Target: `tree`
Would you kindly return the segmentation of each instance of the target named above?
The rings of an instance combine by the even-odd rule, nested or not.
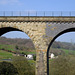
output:
[[[35,70],[34,69],[30,64],[25,57],[19,56],[15,57],[14,56],[13,63],[16,68],[17,68],[19,75],[35,75]]]
[[[0,75],[17,75],[18,73],[17,69],[13,66],[14,65],[8,62],[2,61],[4,62],[0,62]]]
[[[17,51],[19,49],[20,48],[16,45],[15,47]]]
[[[36,61],[36,55],[33,55],[33,60]]]
[[[23,51],[22,54],[26,55],[25,51],[24,53]]]
[[[75,55],[73,56],[61,56],[57,58],[52,60],[51,62],[50,60],[50,66],[49,64],[50,68],[50,73],[49,71],[50,75],[75,75]]]

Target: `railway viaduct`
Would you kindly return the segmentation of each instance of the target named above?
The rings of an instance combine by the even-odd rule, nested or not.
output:
[[[75,31],[75,17],[73,16],[54,16],[56,17],[50,16],[0,16],[0,35],[1,35],[7,32],[16,30],[25,32],[31,39],[33,42],[36,49],[36,75],[48,75],[49,73],[48,57],[49,49],[53,41],[60,35],[67,32],[74,31]]]

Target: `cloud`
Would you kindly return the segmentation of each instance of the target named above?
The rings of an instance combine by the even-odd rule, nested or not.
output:
[[[3,5],[12,5],[16,4],[21,5],[22,3],[18,0],[0,0],[0,4]]]

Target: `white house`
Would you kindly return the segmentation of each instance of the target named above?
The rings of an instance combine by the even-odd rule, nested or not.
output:
[[[56,57],[55,56],[52,52],[50,55],[51,60],[52,59]]]
[[[33,55],[31,54],[29,54],[24,56],[28,59],[33,59]]]

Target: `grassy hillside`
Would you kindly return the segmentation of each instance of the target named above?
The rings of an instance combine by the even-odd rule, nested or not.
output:
[[[7,52],[13,51],[17,53],[21,53],[30,54],[35,54],[35,50],[30,50],[32,49],[28,50],[25,48],[23,49],[25,50],[16,49],[16,46],[14,45],[10,45],[0,44],[0,50],[9,51]]]
[[[4,47],[9,48],[21,50],[34,50],[35,48],[32,41],[30,40],[32,39],[24,39],[18,38],[12,39],[10,38],[0,37],[0,47],[4,46]],[[3,46],[1,46],[1,45],[2,45]]]
[[[73,50],[61,49],[67,54],[75,54],[75,50]]]
[[[61,49],[59,48],[70,50],[75,50],[75,43],[64,42],[54,41],[51,47],[54,48],[58,48]]]
[[[0,63],[4,61],[7,62],[11,63],[17,68],[19,75],[22,75],[20,74],[25,75],[25,74],[28,75],[26,74],[31,75],[35,75],[35,65],[36,62],[33,57],[33,60],[28,60],[24,58],[26,57],[20,55],[24,54],[35,54],[36,53],[35,50],[34,46],[31,40],[29,39],[24,39],[18,38],[20,39],[15,38],[17,39],[13,39],[2,37],[0,37]],[[4,66],[4,69],[7,67],[7,64],[5,68],[5,64]],[[21,56],[17,56],[17,54],[21,54],[19,55]],[[16,62],[18,65],[15,65]],[[4,71],[3,68],[2,70]],[[3,67],[3,64],[2,65]]]
[[[50,48],[50,53],[54,53],[56,55],[54,56],[63,55],[75,55],[75,50],[71,50],[59,48]]]
[[[0,51],[0,60],[3,59],[7,59],[15,57],[13,55],[13,53],[8,52],[1,50]]]
[[[36,54],[34,46],[32,41],[30,40],[32,39],[25,39],[17,38],[13,39],[4,37],[0,37],[0,59],[4,59],[13,58],[13,54],[19,53],[22,54]]]
[[[17,38],[13,39],[4,37],[0,37],[0,50],[4,50],[5,51],[17,53],[28,54],[35,54],[35,48],[32,41],[30,40],[32,39],[25,39]]]

